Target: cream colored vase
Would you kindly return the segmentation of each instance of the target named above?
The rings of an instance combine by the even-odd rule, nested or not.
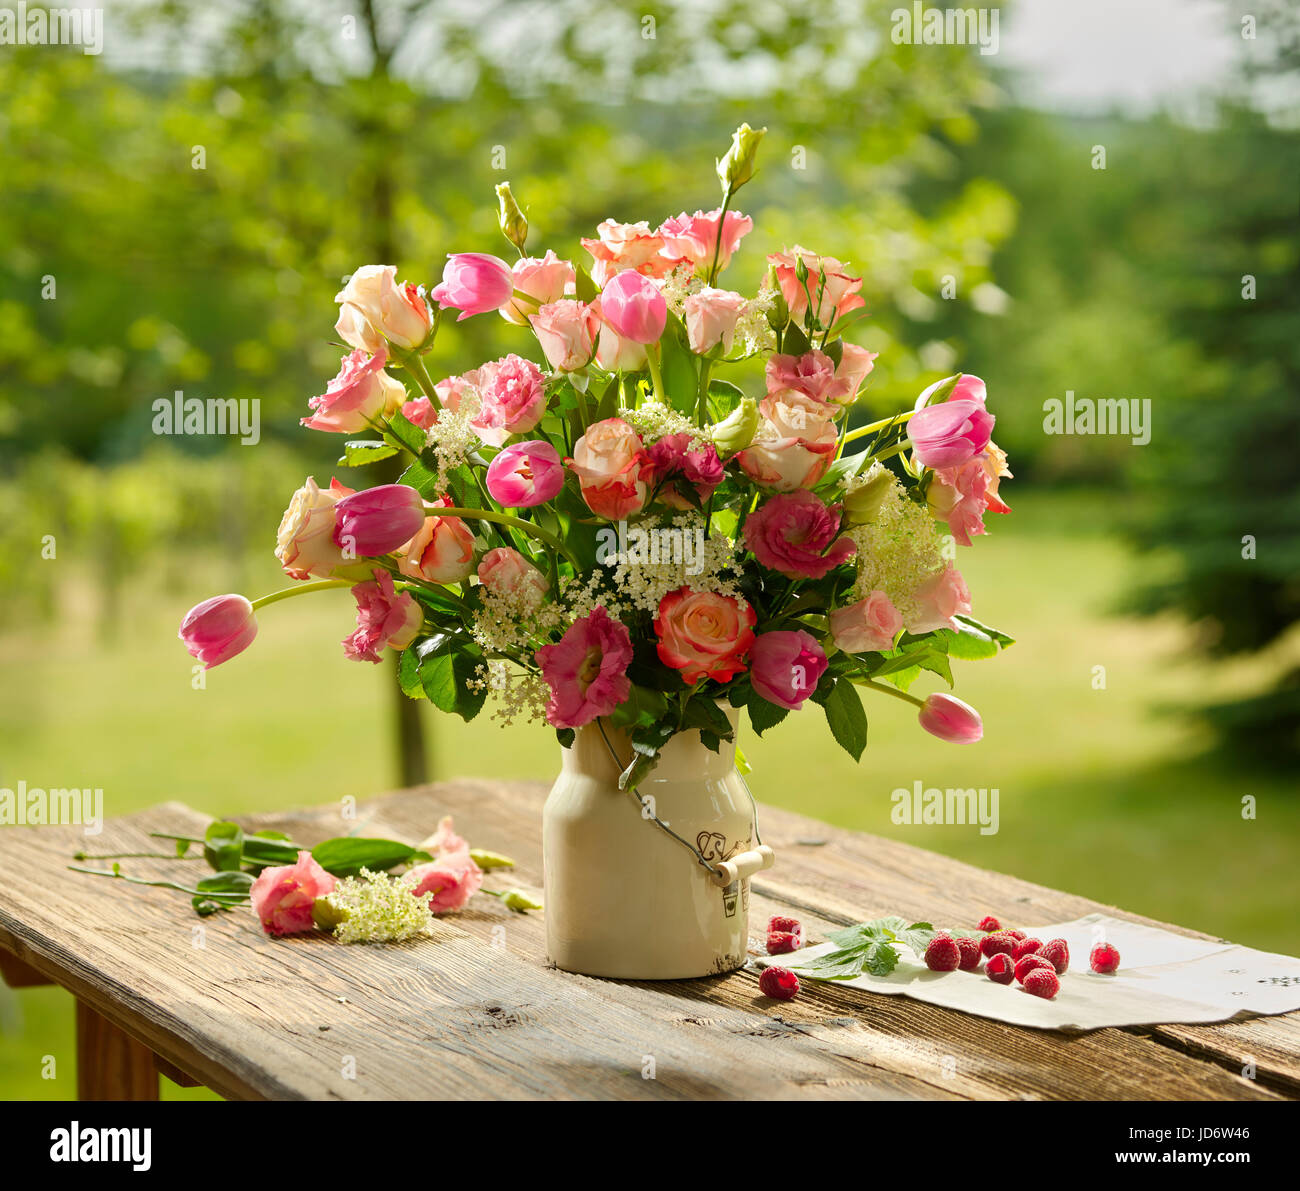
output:
[[[754,847],[754,806],[734,763],[734,746],[724,742],[717,754],[704,747],[695,731],[673,736],[638,789],[644,804],[617,784],[620,771],[633,755],[624,733],[592,724],[577,730],[573,747],[562,750],[562,768],[543,809],[543,849],[548,958],[563,970],[601,977],[645,980],[699,977],[731,971],[745,964],[750,874],[773,863],[771,849]],[[707,869],[686,846],[666,833],[646,812],[663,821],[711,864]]]

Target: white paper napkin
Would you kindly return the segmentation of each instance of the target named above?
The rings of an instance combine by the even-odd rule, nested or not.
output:
[[[1040,939],[1064,938],[1070,948],[1070,963],[1057,996],[1050,1001],[1026,993],[1018,983],[998,985],[980,971],[932,972],[906,945],[898,944],[900,960],[888,977],[863,976],[837,984],[882,994],[905,994],[919,1000],[1018,1025],[1072,1031],[1141,1024],[1217,1022],[1255,1014],[1278,1014],[1300,1009],[1300,959],[1231,944],[1192,938],[1097,913],[1068,922],[1022,927],[1028,936]],[[1121,966],[1112,976],[1093,973],[1089,965],[1090,948],[1102,940],[1120,950]],[[829,942],[789,955],[759,957],[759,966],[787,966],[805,979],[801,966],[808,958],[835,949]]]

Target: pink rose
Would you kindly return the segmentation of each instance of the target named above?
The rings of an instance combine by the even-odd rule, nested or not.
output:
[[[414,897],[427,898],[430,909],[436,916],[461,909],[482,885],[483,873],[467,850],[444,852],[431,861],[410,869],[404,877],[411,882]]]
[[[486,552],[478,567],[477,576],[484,587],[495,595],[517,597],[529,602],[546,593],[549,588],[548,580],[544,574],[518,551],[508,547],[499,547]]]
[[[724,354],[731,351],[738,319],[744,313],[747,303],[739,293],[707,287],[685,298],[684,315],[691,351],[704,355],[720,344]]]
[[[373,428],[374,423],[392,414],[402,403],[406,393],[404,386],[385,371],[386,348],[369,357],[359,348],[343,358],[339,373],[329,384],[324,394],[311,398],[308,403],[314,414],[300,420],[302,425],[322,431],[350,434]]]
[[[346,343],[371,354],[378,352],[385,339],[407,350],[420,346],[433,324],[427,304],[413,283],[396,281],[396,267],[389,265],[368,265],[357,269],[334,300],[343,306],[336,329]]]
[[[795,322],[801,322],[808,308],[810,295],[816,300],[824,275],[825,283],[816,313],[818,324],[827,329],[849,312],[865,305],[865,301],[858,293],[863,279],[850,276],[841,262],[831,257],[824,257],[796,245],[792,251],[769,255],[766,260],[775,267],[778,284]],[[807,291],[796,275],[796,260],[801,257],[807,268]]]
[[[646,367],[646,345],[619,336],[609,324],[602,321],[599,325],[599,329],[595,359],[599,367],[609,372],[628,372],[641,370]]]
[[[421,429],[427,430],[433,427],[437,421],[437,412],[428,398],[423,395],[413,400],[404,402],[401,407],[401,411],[404,417],[414,425]]]
[[[970,592],[961,574],[955,568],[948,566],[923,583],[914,593],[914,598],[920,603],[920,610],[907,625],[908,631],[917,634],[938,629],[957,627],[952,618],[959,614],[966,615],[972,611]]]
[[[840,385],[840,394],[832,399],[843,405],[851,405],[867,376],[873,369],[878,354],[854,344],[842,343],[842,351],[840,363],[836,369],[836,378]]]
[[[628,698],[631,684],[626,671],[634,656],[629,632],[621,622],[611,618],[603,606],[596,606],[589,616],[577,620],[563,636],[560,643],[541,647],[534,656],[552,693],[545,712],[548,722],[556,728],[576,728],[611,712]]]
[[[251,603],[242,595],[228,594],[210,598],[193,607],[183,619],[178,634],[190,654],[204,664],[205,668],[211,668],[239,654],[251,644],[258,631]]]
[[[640,344],[656,343],[662,335],[666,324],[667,310],[666,301],[659,287],[651,279],[631,270],[617,273],[605,283],[600,296],[600,316],[622,338]]]
[[[617,417],[593,423],[575,445],[573,458],[569,462],[580,483],[583,498],[593,513],[612,521],[617,521],[643,509],[649,497],[649,488],[645,478],[650,464],[641,440],[629,424]]]
[[[548,250],[543,258],[524,257],[511,266],[514,291],[529,295],[530,300],[512,296],[500,309],[501,316],[508,321],[521,326],[527,325],[531,315],[537,314],[540,307],[557,302],[571,292],[576,280],[575,269],[571,262],[558,258],[552,250]]]
[[[558,452],[545,440],[531,440],[507,446],[490,462],[486,474],[486,485],[492,498],[505,508],[532,507],[549,501],[558,494],[564,483],[563,466]]]
[[[589,305],[573,299],[562,299],[544,305],[529,319],[544,354],[553,368],[562,371],[571,371],[584,367],[592,357],[595,337],[601,324],[597,312]]]
[[[918,721],[926,731],[946,741],[953,743],[973,743],[981,739],[983,734],[981,717],[974,708],[954,696],[943,693],[933,693],[927,697],[918,715]]]
[[[609,218],[597,227],[598,239],[581,239],[582,245],[593,257],[592,279],[601,287],[608,279],[623,270],[632,270],[649,276],[662,277],[672,265],[661,254],[665,241],[659,233],[651,230],[645,221],[632,224],[620,224]]]
[[[685,510],[700,506],[721,483],[725,473],[715,447],[710,442],[695,450],[690,449],[691,439],[686,433],[678,433],[660,438],[647,451],[650,469],[646,478],[652,488],[657,488],[656,499],[671,507]],[[689,485],[698,500],[691,501],[681,484]]]
[[[430,297],[441,306],[460,310],[459,322],[473,315],[501,309],[513,296],[513,276],[509,264],[494,255],[480,253],[448,254],[441,281],[430,293]]]
[[[925,466],[936,469],[957,467],[980,454],[989,443],[995,419],[985,408],[985,385],[978,377],[962,375],[946,402],[935,405],[924,404],[939,382],[926,389],[918,399],[917,410],[907,423],[907,434],[913,445],[913,458]]]
[[[827,403],[839,399],[845,384],[837,378],[835,364],[830,356],[820,350],[813,350],[800,356],[773,354],[766,363],[765,376],[768,395],[781,395],[787,393],[799,393],[819,403]]]
[[[719,207],[707,213],[697,211],[692,217],[682,213],[665,221],[657,231],[665,243],[660,254],[674,266],[686,262],[706,274],[711,270],[718,245],[719,220],[722,213]],[[718,259],[719,272],[726,267],[743,237],[753,229],[752,218],[735,211],[728,211],[723,222],[723,233]]]
[[[760,403],[763,419],[750,445],[739,453],[737,459],[743,471],[759,485],[780,492],[790,492],[815,485],[825,473],[833,459],[838,440],[836,427],[819,404],[797,393],[788,392],[778,397],[769,396]]]
[[[345,657],[353,661],[381,662],[380,651],[387,646],[401,651],[417,637],[423,622],[422,609],[408,593],[397,593],[391,576],[387,571],[376,569],[374,581],[357,584],[351,589],[357,604],[357,630],[343,641]]]
[[[365,577],[371,569],[347,559],[333,538],[336,524],[336,505],[355,492],[333,478],[329,490],[322,491],[312,477],[308,477],[303,487],[297,490],[283,516],[278,530],[275,554],[287,574],[297,580],[305,580],[314,575],[320,577]]]
[[[458,582],[472,573],[475,541],[472,533],[460,517],[424,516],[419,529],[398,551],[398,567],[402,574],[442,584]],[[452,505],[448,497],[423,505],[422,512]]]
[[[760,634],[756,637],[750,654],[750,675],[754,691],[767,701],[790,710],[797,710],[814,691],[828,664],[823,650],[814,638],[804,630],[781,630]]]
[[[982,453],[956,467],[939,469],[935,471],[927,493],[927,502],[937,518],[946,522],[955,540],[963,546],[971,546],[971,537],[986,533],[982,515],[987,511],[1003,514],[1012,511],[998,496],[1000,479],[1012,477],[1006,466],[1007,454],[990,441]]]
[[[501,446],[509,435],[526,432],[535,428],[545,411],[546,403],[543,374],[535,364],[512,353],[500,360],[483,365],[477,372],[481,405],[471,422],[480,439],[489,445]]]
[[[761,565],[790,577],[820,578],[852,556],[856,548],[849,536],[838,536],[840,525],[840,510],[829,508],[816,496],[804,489],[792,493],[773,495],[748,516],[744,524],[744,537],[747,548],[753,552]]]
[[[310,852],[302,849],[294,865],[264,868],[250,888],[251,903],[267,935],[282,936],[310,931],[315,927],[312,912],[314,902],[334,890],[337,881],[314,860]]]
[[[896,638],[903,625],[902,616],[884,591],[873,591],[869,596],[850,605],[831,611],[829,618],[831,633],[836,646],[847,653],[892,650]]]
[[[654,624],[659,659],[666,665],[681,672],[684,681],[691,685],[706,677],[724,683],[746,669],[746,657],[754,641],[755,611],[747,604],[743,606],[733,597],[711,592],[695,592],[687,585],[662,597]]]
[[[475,369],[461,375],[454,375],[439,381],[434,386],[435,393],[442,408],[454,412],[458,412],[462,403],[468,396],[478,396],[482,369]]]
[[[332,540],[348,556],[379,557],[398,549],[419,529],[424,517],[423,500],[415,489],[403,484],[386,484],[353,493],[340,500],[334,508],[335,523]]]

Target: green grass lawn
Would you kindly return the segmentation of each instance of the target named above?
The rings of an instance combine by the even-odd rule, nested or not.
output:
[[[984,714],[986,739],[972,747],[947,746],[920,731],[905,703],[866,694],[871,742],[860,766],[833,745],[819,709],[809,706],[761,741],[744,738],[755,796],[839,825],[870,831],[1266,949],[1297,952],[1294,906],[1300,898],[1300,799],[1285,781],[1205,762],[1195,729],[1161,708],[1253,682],[1260,662],[1210,668],[1188,654],[1189,633],[1174,622],[1137,622],[1106,615],[1136,566],[1104,529],[1101,499],[1026,496],[958,561],[974,593],[975,615],[1020,639],[1002,658],[959,664],[956,692]],[[200,565],[178,590],[129,592],[127,621],[109,643],[93,627],[91,593],[72,574],[57,621],[0,637],[0,783],[103,787],[107,815],[124,814],[164,799],[180,799],[213,814],[280,808],[373,793],[394,784],[389,755],[389,669],[346,662],[337,643],[350,631],[352,600],[344,590],[267,608],[253,650],[208,675],[206,690],[192,690],[190,661],[174,634],[185,608],[232,583],[230,575]],[[71,1002],[58,990],[0,991],[0,1092],[11,1097],[69,1096],[72,1088]],[[485,714],[469,726],[426,711],[436,775],[549,778],[557,767],[557,746],[549,729],[495,727]],[[920,780],[927,786],[996,788],[1000,795],[1000,831],[986,837],[973,827],[894,826],[889,793]],[[272,558],[253,567],[261,591],[283,586]],[[43,1055],[57,1056],[60,1079],[40,1079]],[[1242,819],[1242,797],[1257,801],[1257,819]],[[1093,685],[1098,666],[1106,668],[1104,690]]]

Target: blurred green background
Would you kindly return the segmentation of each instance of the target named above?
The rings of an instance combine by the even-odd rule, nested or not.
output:
[[[987,736],[975,749],[950,749],[921,734],[901,703],[870,704],[871,743],[860,767],[835,748],[815,708],[746,746],[758,798],[1261,947],[1296,952],[1300,819],[1295,776],[1300,733],[1300,464],[1295,15],[1283,0],[1249,5],[1258,36],[1246,38],[1237,7],[1212,1],[1197,12],[1221,66],[1192,93],[1140,102],[1123,89],[1074,105],[1036,90],[1073,52],[1033,35],[1089,17],[1121,54],[1138,34],[1103,4],[1001,5],[1005,54],[890,40],[892,4],[866,0],[633,4],[601,1],[464,5],[400,1],[107,4],[103,56],[67,47],[0,47],[0,784],[100,786],[113,816],[175,797],[215,815],[322,802],[399,785],[392,675],[343,660],[353,601],[338,592],[266,611],[255,647],[196,689],[174,629],[188,606],[219,590],[259,594],[284,584],[272,552],[280,511],[305,475],[335,475],[339,441],[296,424],[337,367],[332,296],[355,266],[382,260],[417,282],[436,281],[446,251],[501,251],[492,185],[507,178],[532,219],[531,251],[571,256],[600,219],[650,220],[717,204],[712,164],[740,120],[770,130],[741,207],[756,220],[726,283],[752,292],[768,252],[796,242],[853,263],[872,314],[853,335],[881,355],[858,414],[875,418],[909,405],[924,384],[958,368],[984,376],[1016,479],[1002,488],[1014,511],[959,558],[980,618],[1020,639],[997,661],[963,664],[957,692],[983,712]],[[71,1004],[63,992],[0,990],[0,1091],[9,1098],[71,1095]],[[425,737],[428,774],[549,778],[558,762],[550,731],[447,720],[409,705]],[[174,393],[260,400],[262,442],[154,436],[151,403]],[[889,793],[916,782],[1000,790],[1000,831],[892,825]],[[1044,400],[1075,396],[1152,400],[1152,440],[1044,434]],[[517,332],[485,316],[442,336],[430,368],[447,375],[523,345]],[[69,1074],[42,1081],[44,1054]]]

